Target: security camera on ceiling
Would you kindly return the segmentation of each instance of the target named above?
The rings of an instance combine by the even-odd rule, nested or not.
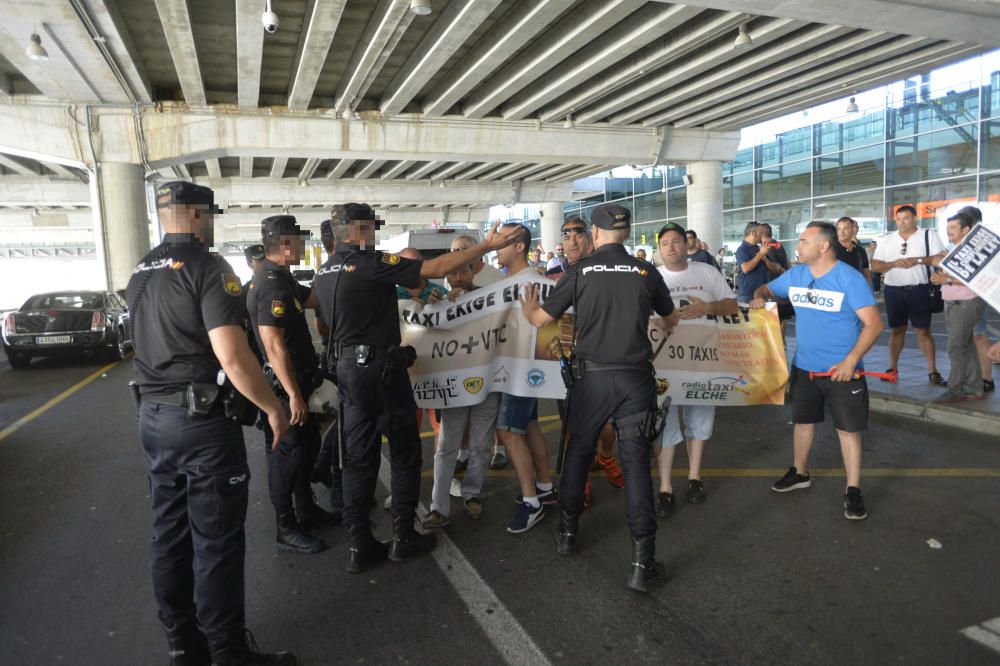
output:
[[[279,17],[272,11],[271,0],[266,0],[265,5],[265,9],[261,17],[261,22],[265,32],[272,34],[277,32],[279,25]]]

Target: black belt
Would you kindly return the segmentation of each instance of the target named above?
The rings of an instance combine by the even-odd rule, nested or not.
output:
[[[151,393],[141,394],[141,401],[145,403],[167,405],[187,408],[188,404],[186,391],[179,391],[171,393]]]
[[[377,345],[371,344],[367,345],[360,343],[356,344],[346,345],[337,345],[337,359],[344,358],[355,353],[356,346],[365,346],[370,349],[373,357],[383,355],[388,351],[390,347],[386,345]]]
[[[892,289],[898,289],[907,290],[920,287],[927,287],[929,283],[923,283],[915,285],[905,285],[901,286],[889,285],[883,285],[887,288]]]
[[[585,371],[627,370],[651,370],[651,365],[649,362],[628,364],[620,363],[609,364],[596,362],[588,360],[583,360],[582,363]]]

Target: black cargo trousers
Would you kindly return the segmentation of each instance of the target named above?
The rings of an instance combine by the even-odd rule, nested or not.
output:
[[[385,347],[373,346],[373,355],[367,366],[358,366],[352,350],[341,356],[337,364],[338,387],[343,405],[345,456],[343,475],[344,511],[345,524],[350,528],[369,524],[368,511],[374,493],[381,461],[381,434],[389,440],[391,477],[392,514],[401,516],[414,515],[418,501],[422,459],[421,442],[416,417],[417,409],[406,368],[398,368],[382,381],[386,359]]]
[[[577,516],[583,512],[585,484],[594,459],[599,433],[609,420],[618,420],[646,413],[655,400],[656,390],[655,379],[651,368],[586,370],[584,376],[571,387],[570,412],[568,416],[569,437],[560,484],[560,507]],[[656,523],[650,467],[650,442],[636,433],[634,427],[630,434],[618,440],[619,454],[625,479],[625,506],[628,525],[631,535],[637,538],[656,534]]]
[[[219,406],[209,416],[188,418],[186,408],[169,405],[142,403],[139,412],[139,434],[149,475],[153,515],[153,536],[149,547],[154,592],[161,622],[172,625],[197,619],[212,644],[242,638],[245,624],[244,593],[245,522],[248,500],[249,473],[242,429],[239,424],[225,418]]]

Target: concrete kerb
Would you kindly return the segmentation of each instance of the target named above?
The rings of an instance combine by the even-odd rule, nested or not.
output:
[[[1000,431],[1000,414],[970,409],[952,405],[941,405],[891,394],[870,391],[870,409],[875,412],[907,417],[979,433],[996,432]]]

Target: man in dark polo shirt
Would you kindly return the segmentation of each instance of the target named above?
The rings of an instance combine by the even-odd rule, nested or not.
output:
[[[836,227],[838,242],[836,249],[836,258],[862,273],[870,284],[871,282],[871,274],[868,255],[864,248],[856,240],[858,228],[857,222],[853,218],[845,216],[837,220]]]
[[[755,290],[768,282],[769,271],[773,268],[767,264],[771,261],[767,258],[769,247],[760,245],[761,225],[756,222],[750,222],[745,226],[744,239],[736,252],[737,273],[737,295],[739,303],[748,303],[753,299]]]

